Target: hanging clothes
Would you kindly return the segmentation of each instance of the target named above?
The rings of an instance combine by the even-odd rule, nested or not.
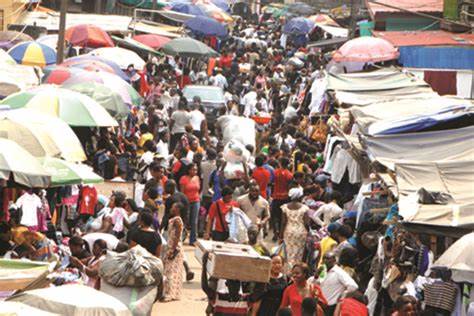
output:
[[[335,155],[333,162],[332,170],[331,175],[331,181],[334,183],[340,183],[347,169],[349,175],[349,183],[354,184],[362,182],[361,170],[359,165],[349,153],[347,150],[341,147],[339,151]]]
[[[85,186],[80,190],[80,194],[79,207],[78,211],[80,215],[94,215],[95,211],[95,207],[97,203],[98,196],[96,188],[92,186]]]

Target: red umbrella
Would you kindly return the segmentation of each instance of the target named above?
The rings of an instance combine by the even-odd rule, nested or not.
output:
[[[85,71],[78,68],[71,68],[60,66],[53,66],[51,67],[47,67],[44,69],[45,75],[42,79],[43,83],[60,85],[62,84],[69,79],[80,73],[84,72]]]
[[[378,62],[396,59],[399,57],[398,49],[394,47],[391,43],[383,39],[372,37],[360,37],[351,40],[342,45],[333,55],[333,60],[337,62]]]
[[[74,46],[89,47],[114,47],[114,43],[110,37],[105,31],[98,27],[93,25],[87,24],[83,24],[79,25],[73,26],[67,29],[65,35],[65,39]]]
[[[145,34],[141,35],[137,35],[133,37],[133,39],[143,44],[153,48],[154,49],[158,49],[160,48],[171,40],[172,39],[170,39],[166,37],[153,34]]]

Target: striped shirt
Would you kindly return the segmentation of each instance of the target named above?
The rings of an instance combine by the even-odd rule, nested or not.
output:
[[[221,293],[217,292],[217,296],[213,305],[214,309],[214,316],[226,316],[243,315],[247,315],[250,307],[248,301],[248,294],[239,294],[239,299],[236,301],[231,300],[230,294],[226,293]]]
[[[424,294],[425,302],[427,306],[435,307],[441,309],[451,312],[454,310],[456,300],[457,290],[457,286],[453,283],[441,281],[436,281],[434,284],[425,284]]]

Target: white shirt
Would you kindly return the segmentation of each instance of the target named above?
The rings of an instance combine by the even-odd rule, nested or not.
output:
[[[298,116],[297,111],[292,105],[288,105],[284,111],[283,114],[284,120],[285,122],[289,122],[292,118]]]
[[[94,242],[99,239],[100,239],[104,240],[107,244],[107,248],[110,250],[115,250],[116,247],[119,242],[119,241],[114,235],[107,233],[90,233],[83,236],[82,237],[88,244],[90,248],[91,252],[92,251]]]
[[[326,276],[321,282],[321,287],[322,291],[328,302],[329,306],[335,305],[342,296],[347,293],[357,290],[358,286],[356,282],[350,277],[348,273],[338,266],[336,264],[332,269],[328,271]]]
[[[227,80],[222,74],[218,73],[213,79],[213,85],[216,86],[217,86],[223,89],[227,88],[228,84]]]
[[[38,226],[38,220],[37,215],[38,209],[42,208],[42,203],[40,198],[34,193],[30,194],[26,192],[21,196],[20,196],[16,202],[16,206],[22,209],[22,215],[20,223],[25,226],[29,227]]]
[[[343,211],[336,203],[332,202],[329,203],[324,205],[323,205],[313,214],[312,219],[319,225],[323,227],[324,227],[330,224],[332,218],[339,216],[343,213]],[[321,217],[322,215],[323,219],[321,221]]]
[[[171,118],[174,122],[171,132],[173,134],[181,133],[185,133],[185,126],[190,123],[190,119],[191,117],[189,113],[185,111],[181,110],[180,110],[173,112]]]
[[[242,99],[242,103],[244,106],[244,116],[248,117],[255,114],[255,107],[257,100],[257,94],[255,91],[251,91],[244,95],[244,97]]]
[[[192,126],[194,131],[201,131],[201,125],[204,120],[205,120],[205,116],[201,111],[197,110],[194,110],[190,112],[190,123]]]

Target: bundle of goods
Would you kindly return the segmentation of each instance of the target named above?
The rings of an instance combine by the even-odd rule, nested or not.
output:
[[[270,258],[261,256],[249,245],[228,243],[222,242],[203,240],[198,240],[195,250],[195,255],[198,261],[202,264],[202,259],[205,253],[209,251],[209,258],[207,264],[207,270],[211,277],[219,279],[224,279],[237,280],[245,282],[258,282],[265,283],[269,282],[270,276],[271,262]]]

